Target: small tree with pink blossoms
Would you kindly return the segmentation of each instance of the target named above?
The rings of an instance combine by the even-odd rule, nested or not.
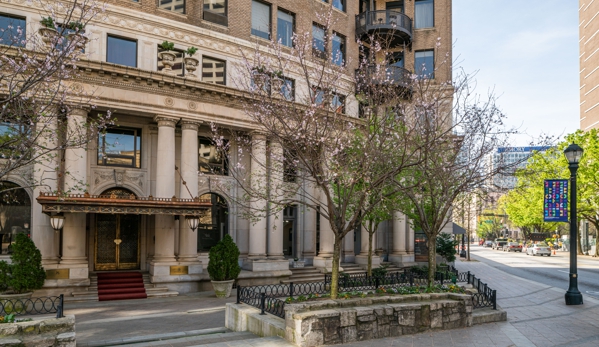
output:
[[[398,175],[419,161],[419,143],[408,118],[398,114],[395,105],[409,97],[412,80],[407,74],[401,81],[387,69],[388,57],[384,44],[371,45],[363,61],[346,61],[340,52],[327,53],[320,47],[329,47],[333,38],[334,16],[331,10],[315,4],[319,22],[323,24],[322,45],[314,45],[310,34],[298,34],[293,37],[293,48],[284,47],[276,41],[269,45],[257,44],[256,49],[240,48],[243,59],[234,84],[246,93],[241,96],[244,111],[258,133],[253,134],[214,127],[214,138],[218,145],[237,149],[237,160],[229,166],[230,174],[244,194],[228,194],[228,198],[237,203],[246,218],[253,222],[275,215],[288,205],[303,205],[321,215],[321,232],[323,223],[328,223],[333,234],[331,298],[337,298],[340,254],[343,238],[361,224],[361,216],[368,213],[377,206],[370,197],[373,191],[385,188],[384,195],[392,196],[400,190],[388,184]],[[232,187],[224,187],[220,190],[226,194]],[[230,141],[223,141],[226,132]]]
[[[28,2],[28,8],[36,9],[40,16],[39,31],[30,30],[38,26],[32,24],[25,28],[13,23],[0,32],[0,180],[5,180],[10,175],[18,175],[28,180],[30,187],[45,185],[44,173],[59,170],[58,158],[65,150],[86,147],[92,138],[112,122],[109,112],[88,119],[86,123],[68,127],[70,110],[74,107],[93,107],[93,91],[88,90],[78,83],[80,59],[88,54],[83,50],[89,38],[84,26],[103,14],[103,5],[95,0],[79,0],[68,2],[34,0]],[[22,175],[35,170],[42,172]]]

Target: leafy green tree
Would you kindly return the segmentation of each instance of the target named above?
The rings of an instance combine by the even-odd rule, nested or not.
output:
[[[452,235],[447,233],[440,233],[437,237],[436,253],[440,255],[445,258],[448,263],[455,261],[456,257],[455,255],[456,253],[455,247],[458,245],[458,241],[453,239]]]

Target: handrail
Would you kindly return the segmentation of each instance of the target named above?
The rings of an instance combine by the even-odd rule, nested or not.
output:
[[[369,30],[386,29],[405,33],[409,35],[411,40],[412,32],[412,19],[403,13],[395,10],[379,10],[375,11],[366,11],[357,15],[356,16],[356,31],[359,35],[368,33]]]
[[[30,315],[43,314],[56,313],[56,318],[60,318],[64,317],[64,295],[60,294],[59,296],[26,298],[16,299],[4,299],[0,300],[0,315],[6,315],[10,314],[21,315]]]

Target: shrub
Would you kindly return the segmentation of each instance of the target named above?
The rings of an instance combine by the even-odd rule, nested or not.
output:
[[[25,233],[19,233],[16,237],[16,241],[13,245],[13,252],[11,255],[12,264],[9,265],[9,270],[8,287],[14,292],[18,294],[31,291],[42,288],[46,277],[46,273],[41,264],[41,253],[32,240]]]
[[[213,247],[209,250],[209,262],[207,270],[212,281],[220,281],[235,280],[238,276],[241,270],[238,264],[239,250],[230,235],[227,235]]]
[[[78,22],[72,21],[74,22],[70,22],[67,27],[72,30],[76,31],[77,32],[82,32],[84,29],[84,24],[80,22]]]
[[[174,50],[174,43],[165,40],[164,42],[160,44],[160,47],[164,50],[169,51]]]
[[[55,23],[53,18],[49,16],[47,17],[43,17],[41,21],[40,22],[44,27],[52,29],[55,29]]]
[[[374,277],[383,278],[386,276],[387,272],[388,265],[382,265],[378,268],[372,269],[372,276]]]
[[[9,283],[10,273],[10,265],[5,261],[0,261],[0,292],[4,292],[7,291]]]
[[[448,263],[455,261],[456,258],[455,253],[455,247],[457,246],[458,242],[452,238],[451,234],[441,232],[437,237],[436,244],[436,253],[440,255],[445,258]]]
[[[193,47],[189,47],[185,52],[189,57],[193,56],[198,50],[198,48],[191,46]]]

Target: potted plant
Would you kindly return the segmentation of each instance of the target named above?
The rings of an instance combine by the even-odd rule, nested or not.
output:
[[[458,244],[457,240],[453,240],[452,235],[445,233],[441,233],[437,236],[436,247],[436,253],[445,258],[447,263],[451,263],[456,260],[455,252],[455,248]]]
[[[40,22],[42,25],[39,30],[42,40],[46,45],[50,46],[53,40],[55,40],[58,35],[58,33],[56,29],[56,25],[53,18],[50,16],[46,17],[44,16]]]
[[[5,312],[8,306],[13,312],[18,311],[23,309],[24,305],[23,301],[18,301],[19,308],[15,302],[15,300],[31,298],[34,290],[42,288],[46,277],[46,273],[41,264],[41,254],[31,239],[24,233],[19,233],[16,237],[16,241],[13,245],[13,250],[10,264],[4,261],[0,261],[0,302],[4,303]]]
[[[296,268],[304,268],[305,264],[305,260],[299,260],[299,258],[294,258],[293,267]]]
[[[159,45],[163,51],[159,52],[158,55],[161,60],[164,67],[162,71],[166,73],[171,73],[172,67],[175,63],[176,57],[176,53],[174,50],[174,42],[165,41]]]
[[[199,60],[193,57],[194,55],[198,50],[197,48],[192,46],[188,48],[185,52],[186,55],[184,59],[184,62],[186,70],[189,71],[189,77],[195,78],[196,77],[195,72],[199,64]]]
[[[284,75],[282,71],[281,70],[277,70],[272,73],[271,83],[272,85],[272,91],[275,96],[281,95],[283,91],[282,90],[285,83],[284,79]]]
[[[252,76],[254,84],[258,87],[258,90],[263,90],[263,88],[266,84],[269,78],[266,67],[263,65],[257,65],[259,66],[255,66],[252,70]]]
[[[210,249],[209,254],[209,263],[207,268],[216,296],[220,298],[226,298],[230,296],[231,290],[234,282],[237,278],[241,270],[238,263],[239,254],[239,250],[230,235],[226,234],[223,239]]]

